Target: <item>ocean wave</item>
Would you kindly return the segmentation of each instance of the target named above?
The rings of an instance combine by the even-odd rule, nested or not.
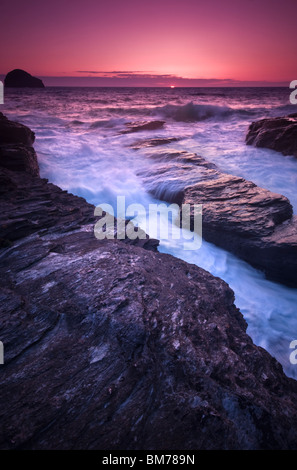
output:
[[[150,115],[152,111],[152,108],[146,107],[136,107],[138,106],[130,107],[124,107],[118,106],[116,107],[105,107],[104,110],[105,112],[113,114],[126,116],[137,115]]]
[[[271,114],[274,116],[285,116],[294,113],[296,113],[297,110],[296,105],[288,104],[283,105],[277,106],[271,109]]]
[[[213,118],[221,119],[225,119],[232,116],[241,117],[249,116],[255,114],[256,110],[254,109],[233,108],[221,105],[201,104],[196,104],[192,102],[189,102],[185,104],[168,104],[161,106],[120,107],[105,107],[104,112],[111,116],[116,116],[118,117],[94,121],[89,128],[114,127],[119,124],[123,124],[126,118],[130,118],[135,116],[152,117],[156,117],[174,120],[180,122],[193,122],[202,121]],[[96,116],[97,112],[93,114]]]
[[[180,105],[168,104],[162,107],[155,108],[154,113],[161,115],[163,117],[172,119],[179,122],[192,122],[201,121],[215,117],[218,118],[225,118],[238,111],[226,106],[222,106],[203,104],[195,104],[192,102],[186,103],[188,104]]]
[[[169,203],[174,203],[181,204],[183,199],[184,193],[184,186],[183,182],[176,180],[172,178],[165,182],[158,182],[157,186],[154,182],[147,186],[148,191],[152,196],[161,201],[166,201]]]

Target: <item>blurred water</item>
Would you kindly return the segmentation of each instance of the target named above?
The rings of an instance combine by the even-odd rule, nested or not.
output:
[[[17,120],[29,126],[36,134],[36,147],[42,176],[75,194],[85,197],[92,204],[108,203],[116,207],[117,196],[126,196],[126,204],[139,203],[146,208],[155,201],[145,190],[137,173],[149,170],[151,163],[143,151],[132,150],[129,146],[141,139],[153,137],[179,137],[179,141],[162,148],[185,150],[197,153],[216,164],[223,171],[246,178],[265,188],[286,195],[297,212],[297,159],[266,149],[258,149],[244,145],[248,126],[252,121],[270,116],[280,116],[297,110],[289,101],[289,89],[275,88],[210,88],[165,89],[97,88],[48,88],[40,90],[10,90],[5,92],[5,104],[1,109],[9,118]],[[235,292],[236,304],[240,309],[248,323],[248,331],[255,343],[265,348],[280,361],[288,375],[297,378],[297,366],[289,364],[290,342],[297,337],[297,291],[266,280],[262,274],[231,254],[204,241],[200,249],[195,251],[184,250],[182,240],[161,240],[160,250],[200,266],[225,280]],[[149,120],[162,119],[166,122],[163,129],[135,134],[120,134],[127,123]],[[139,224],[149,232],[145,215],[139,214]]]

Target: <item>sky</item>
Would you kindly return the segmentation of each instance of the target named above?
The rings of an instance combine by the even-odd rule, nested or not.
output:
[[[72,0],[1,0],[0,12],[1,18],[0,38],[1,42],[0,57],[0,77],[15,68],[21,68],[42,79],[46,85],[127,86],[198,86],[287,85],[297,77],[296,45],[297,41],[297,0],[147,0],[86,0],[82,1]]]

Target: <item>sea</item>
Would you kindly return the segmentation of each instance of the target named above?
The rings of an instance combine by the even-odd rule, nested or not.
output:
[[[48,87],[44,89],[6,89],[4,99],[0,109],[9,119],[16,120],[30,127],[36,134],[35,148],[38,155],[41,176],[76,195],[81,196],[94,205],[109,204],[116,209],[118,196],[125,196],[126,204],[141,204],[145,209],[159,201],[148,193],[140,174],[150,171],[151,160],[146,149],[133,150],[133,144],[137,141],[150,138],[178,138],[173,142],[161,147],[162,152],[167,149],[195,153],[216,164],[221,171],[243,177],[266,189],[285,195],[290,201],[296,214],[297,210],[297,159],[268,149],[255,148],[245,144],[245,137],[250,123],[261,118],[286,115],[297,111],[297,106],[290,104],[290,88],[102,88]],[[263,347],[282,364],[285,374],[297,379],[297,364],[293,364],[291,342],[297,339],[297,289],[292,288],[267,280],[263,274],[232,254],[203,240],[201,246],[194,250],[185,250],[184,245],[178,238],[168,237],[160,240],[159,252],[167,253],[203,268],[226,281],[234,292],[236,304],[247,322],[247,331],[256,345]],[[132,133],[123,133],[128,125],[161,119],[166,122],[163,128]],[[150,229],[144,216],[139,214],[138,225],[150,234]],[[174,178],[167,185],[174,185]]]

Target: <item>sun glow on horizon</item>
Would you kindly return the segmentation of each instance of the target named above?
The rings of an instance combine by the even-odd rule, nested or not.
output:
[[[250,0],[240,0],[235,9],[233,0],[210,0],[206,2],[199,0],[170,0],[143,2],[136,0],[101,2],[94,0],[79,2],[55,0],[48,2],[32,1],[28,3],[21,0],[10,1],[1,1],[1,31],[2,43],[7,45],[1,49],[0,78],[15,68],[23,69],[38,77],[54,77],[48,82],[62,85],[68,83],[92,86],[163,86],[170,88],[193,86],[234,86],[234,80],[241,86],[265,86],[269,83],[289,82],[296,78],[296,64],[292,57],[293,46],[296,42],[296,24],[297,0],[262,0],[258,2]]]

